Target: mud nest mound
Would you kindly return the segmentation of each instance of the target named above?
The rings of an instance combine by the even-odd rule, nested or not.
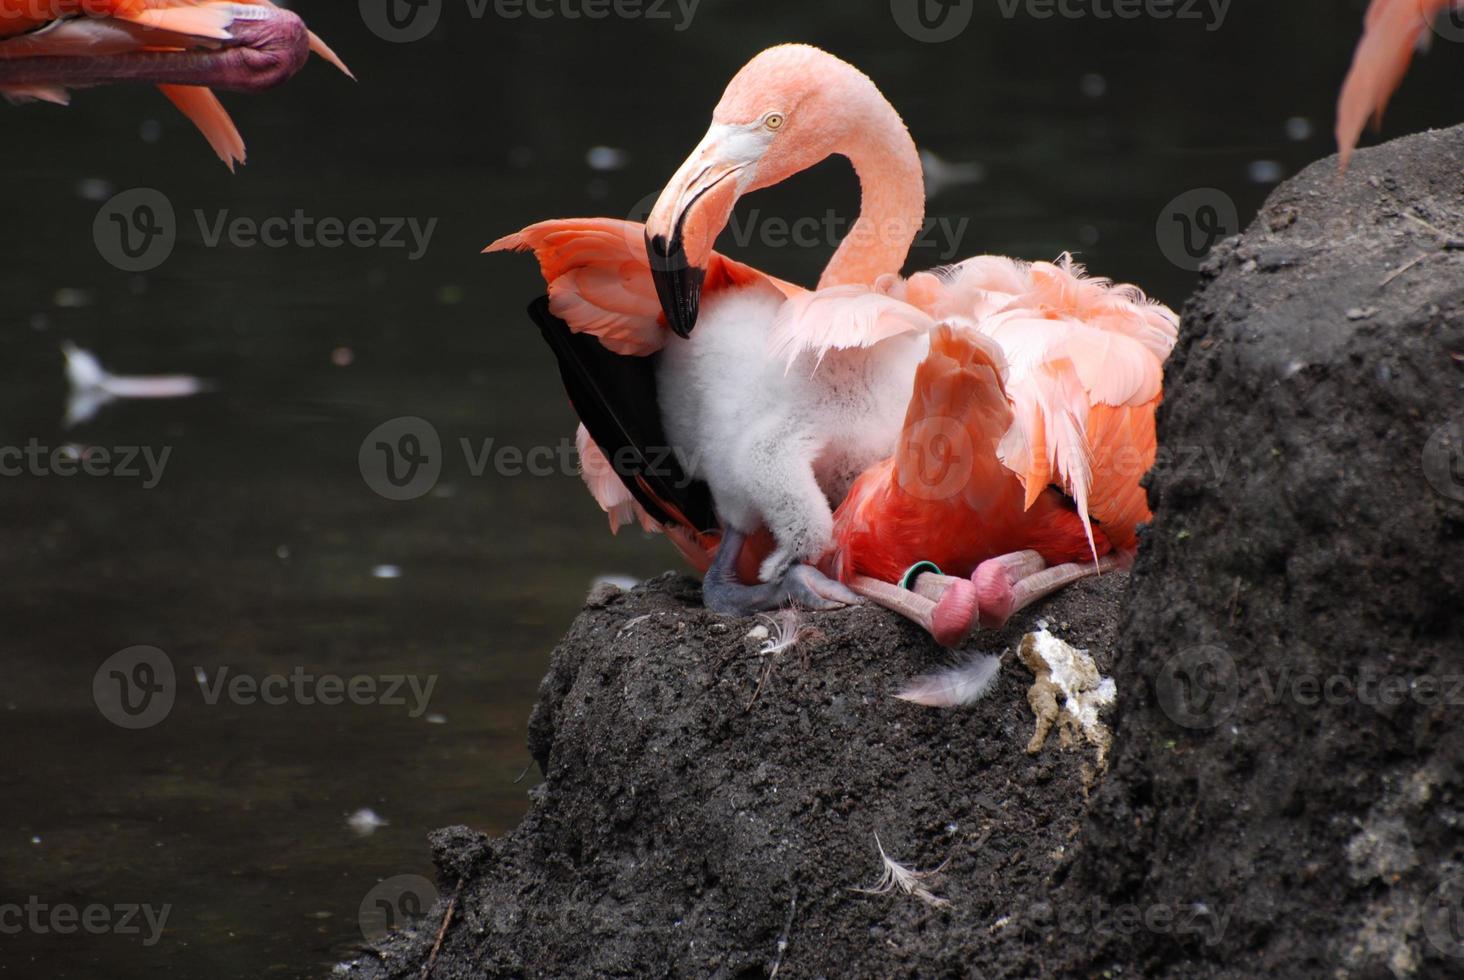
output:
[[[1434,977],[1464,972],[1464,637],[1464,128],[1411,137],[1359,154],[1345,182],[1325,160],[1278,188],[1247,234],[1218,247],[1185,314],[1160,420],[1161,464],[1148,480],[1156,514],[1133,573],[1080,584],[972,645],[1005,658],[992,693],[964,710],[921,709],[892,697],[908,679],[947,660],[920,632],[873,608],[807,617],[799,644],[769,655],[754,624],[704,612],[693,583],[671,575],[629,592],[598,592],[557,649],[530,724],[530,747],[544,774],[524,823],[500,839],[453,827],[432,838],[444,900],[422,922],[338,971],[357,977],[420,976],[454,895],[432,977],[927,977],[931,976]],[[1113,752],[1105,773],[1088,745],[1026,752],[1035,722],[1025,694],[1033,679],[1011,651],[1040,618],[1117,680]],[[855,891],[881,877],[877,840],[894,860],[940,873],[920,880],[932,899]]]

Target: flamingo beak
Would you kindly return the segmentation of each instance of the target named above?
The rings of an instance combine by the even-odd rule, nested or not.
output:
[[[750,161],[731,158],[724,150],[719,127],[713,127],[665,187],[646,220],[645,235],[651,273],[668,326],[682,339],[689,336],[697,321],[700,296],[716,238],[726,225],[743,187],[741,177]]]

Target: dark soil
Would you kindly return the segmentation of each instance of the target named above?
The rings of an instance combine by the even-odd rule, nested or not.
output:
[[[598,595],[556,650],[530,725],[530,746],[546,777],[522,826],[498,841],[459,827],[433,838],[446,895],[465,878],[458,911],[433,973],[434,978],[610,976],[766,976],[786,936],[781,976],[925,976],[977,966],[990,975],[1031,976],[1040,960],[1041,938],[1017,921],[1073,844],[1096,757],[1092,748],[1060,750],[1056,734],[1037,757],[1024,752],[1035,725],[1025,695],[1033,677],[1015,658],[1014,643],[1037,617],[1108,667],[1122,575],[1082,584],[1023,615],[1002,634],[982,637],[981,648],[1007,654],[994,691],[971,708],[943,711],[911,706],[891,696],[910,678],[950,660],[919,630],[873,607],[806,617],[812,635],[777,657],[760,656],[753,623],[702,611],[695,582],[670,575],[633,591]],[[909,897],[861,895],[850,889],[875,883],[881,870],[875,834],[893,858],[924,870],[950,860],[930,889],[953,904],[934,910]],[[416,976],[436,931],[431,916],[418,932],[385,947],[381,966],[359,967],[351,976]]]
[[[340,971],[368,978],[420,976],[452,894],[458,894],[432,977],[939,977],[943,976],[1424,977],[1464,975],[1464,948],[1449,943],[1447,912],[1464,913],[1464,741],[1458,729],[1464,678],[1464,249],[1464,129],[1416,136],[1359,154],[1345,183],[1325,161],[1279,188],[1246,236],[1221,246],[1191,304],[1169,370],[1160,430],[1166,462],[1150,479],[1156,515],[1133,574],[1082,583],[975,645],[1007,656],[993,692],[966,710],[924,710],[891,697],[905,680],[945,661],[916,629],[872,608],[808,617],[816,632],[781,656],[761,656],[752,624],[702,611],[693,582],[669,576],[629,593],[600,592],[557,648],[530,725],[530,746],[546,777],[523,824],[499,840],[455,827],[433,836],[444,899],[420,924]],[[1032,678],[1009,651],[1040,616],[1118,680],[1112,767],[1099,777],[1091,747],[1025,753],[1034,722],[1025,694]],[[879,878],[876,833],[892,857],[924,870],[948,862],[928,886],[950,906],[851,891]]]
[[[1231,913],[1222,943],[1209,947],[1142,930],[1112,946],[1118,957],[1152,972],[1167,965],[1183,975],[1271,976],[1464,976],[1464,947],[1430,940],[1450,910],[1464,935],[1464,459],[1464,128],[1404,138],[1360,155],[1344,182],[1326,160],[1276,190],[1247,234],[1214,256],[1191,303],[1167,375],[1160,439],[1176,464],[1150,475],[1155,513],[1120,625],[1118,743],[1111,774],[1097,794],[1070,890],[1172,906],[1202,901]],[[1224,465],[1179,464],[1193,450]]]

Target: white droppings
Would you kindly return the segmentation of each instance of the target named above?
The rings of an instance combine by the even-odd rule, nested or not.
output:
[[[1100,765],[1105,761],[1111,736],[1099,717],[1102,710],[1112,704],[1116,697],[1116,686],[1113,679],[1100,675],[1096,663],[1086,650],[1077,649],[1044,629],[1024,636],[1019,647],[1019,657],[1037,678],[1028,696],[1039,723],[1027,751],[1034,752],[1040,749],[1053,723],[1060,724],[1064,746],[1070,744],[1073,729],[1099,750]]]

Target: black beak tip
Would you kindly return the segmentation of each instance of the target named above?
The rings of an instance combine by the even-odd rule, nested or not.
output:
[[[652,278],[669,328],[684,340],[689,337],[697,321],[700,296],[705,277],[705,270],[692,267],[688,262],[682,240],[678,234],[669,241],[663,236],[647,234],[646,243]]]

